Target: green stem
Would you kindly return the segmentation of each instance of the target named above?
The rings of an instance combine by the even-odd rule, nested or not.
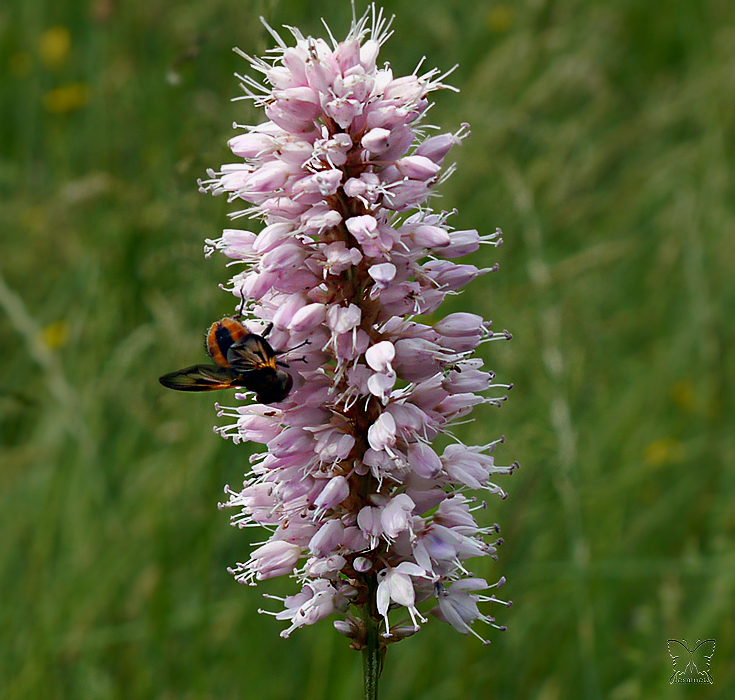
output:
[[[381,674],[385,650],[381,649],[379,635],[382,622],[377,610],[376,600],[377,582],[374,576],[368,575],[366,580],[368,596],[364,611],[364,620],[366,627],[366,645],[363,651],[363,665],[365,700],[378,700],[378,681]]]
[[[379,625],[368,610],[366,615],[367,633],[366,646],[363,650],[363,666],[364,680],[365,700],[378,700],[378,681],[382,668],[382,663],[381,652],[379,646]]]

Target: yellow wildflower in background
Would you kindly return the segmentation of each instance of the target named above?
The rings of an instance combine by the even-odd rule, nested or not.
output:
[[[57,349],[67,345],[69,338],[69,325],[67,321],[63,320],[59,320],[48,325],[43,328],[41,333],[44,344],[51,349]]]
[[[52,113],[61,114],[70,112],[86,106],[89,101],[90,95],[90,87],[85,83],[73,83],[50,90],[43,96],[43,104],[46,110]]]
[[[491,32],[498,34],[506,33],[512,26],[514,22],[514,10],[510,5],[501,4],[493,7],[488,10],[486,17],[486,23]]]
[[[39,40],[38,51],[41,63],[49,70],[57,70],[66,62],[71,48],[71,36],[69,30],[63,26],[56,26],[48,29],[42,34]]]
[[[643,451],[643,456],[646,463],[652,466],[660,466],[666,463],[677,461],[682,457],[682,444],[678,441],[672,438],[667,437],[655,440],[648,445]]]

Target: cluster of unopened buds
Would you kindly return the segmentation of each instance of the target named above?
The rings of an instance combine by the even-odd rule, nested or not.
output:
[[[264,60],[242,54],[265,81],[240,76],[246,99],[263,108],[269,120],[232,138],[228,145],[241,162],[225,165],[200,184],[201,189],[247,205],[233,215],[262,221],[262,230],[227,229],[206,251],[219,250],[241,267],[230,282],[246,328],[288,363],[286,397],[274,403],[244,403],[219,410],[236,421],[217,430],[225,437],[264,444],[267,449],[251,457],[251,469],[241,490],[226,489],[236,527],[264,527],[271,535],[230,571],[244,585],[281,575],[295,576],[302,588],[271,613],[288,624],[282,636],[337,612],[336,628],[363,649],[370,624],[378,625],[382,645],[415,633],[428,611],[466,635],[476,619],[496,626],[493,618],[479,611],[478,602],[502,602],[489,590],[500,585],[472,575],[464,564],[469,558],[496,555],[498,526],[479,527],[473,513],[486,505],[465,494],[474,489],[505,497],[494,475],[511,473],[516,465],[497,466],[492,453],[502,437],[480,446],[465,446],[450,430],[479,404],[500,405],[509,386],[496,383],[473,353],[482,343],[509,338],[508,332],[492,333],[490,324],[474,313],[453,313],[432,324],[426,321],[447,297],[490,270],[453,261],[485,245],[500,245],[500,230],[481,236],[476,230],[452,230],[449,212],[434,212],[427,204],[437,185],[454,170],[442,167],[449,150],[469,134],[467,124],[454,133],[426,136],[431,127],[422,124],[431,91],[447,87],[436,70],[399,77],[377,63],[379,49],[390,35],[390,22],[374,7],[353,23],[345,41],[314,39],[290,28],[296,46],[289,46],[269,27],[277,45]],[[431,443],[438,437],[449,445],[439,452]]]

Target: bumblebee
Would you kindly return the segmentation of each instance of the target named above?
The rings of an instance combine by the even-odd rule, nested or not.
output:
[[[159,380],[162,385],[173,390],[199,392],[241,387],[256,394],[256,401],[263,404],[278,403],[287,397],[293,385],[292,376],[278,367],[289,368],[288,364],[276,360],[277,356],[285,353],[274,351],[266,339],[273,326],[269,324],[262,335],[251,333],[238,321],[227,316],[211,325],[206,336],[206,350],[215,364],[198,364],[162,376]]]

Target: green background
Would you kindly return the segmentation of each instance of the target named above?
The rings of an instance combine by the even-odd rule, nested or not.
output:
[[[505,245],[481,250],[471,262],[502,265],[445,307],[479,312],[515,334],[512,342],[482,346],[487,365],[516,385],[502,409],[483,408],[461,434],[468,441],[484,442],[505,433],[500,462],[520,461],[523,469],[501,481],[511,498],[491,501],[483,523],[500,522],[505,540],[498,563],[478,562],[474,572],[494,579],[505,574],[513,608],[491,610],[509,631],[481,630],[493,640],[488,648],[433,619],[417,636],[390,649],[381,688],[383,700],[730,698],[735,680],[734,584],[735,580],[734,364],[735,220],[732,177],[735,93],[735,5],[729,0],[522,0],[505,3],[395,0],[385,10],[396,15],[395,34],[380,54],[400,75],[410,72],[425,53],[428,67],[460,65],[450,81],[462,91],[438,93],[429,121],[451,131],[467,120],[474,133],[454,153],[459,171],[443,186],[440,207],[459,209],[457,228],[504,229]],[[233,72],[248,70],[231,46],[259,55],[273,43],[256,17],[324,36],[320,16],[343,38],[350,21],[349,3],[158,0],[11,0],[0,5],[0,272],[0,697],[11,699],[113,699],[360,698],[361,660],[326,621],[281,640],[281,623],[258,613],[264,591],[285,596],[296,588],[287,578],[243,589],[225,572],[264,534],[228,527],[229,512],[216,509],[224,484],[240,485],[249,450],[214,436],[213,395],[183,395],[161,389],[158,375],[202,359],[201,338],[209,323],[234,309],[233,299],[217,287],[229,277],[223,256],[203,260],[203,242],[227,226],[227,202],[198,194],[195,180],[226,161],[232,122],[260,121],[247,103],[229,101],[240,92]],[[716,639],[711,686],[669,685],[668,639]]]

